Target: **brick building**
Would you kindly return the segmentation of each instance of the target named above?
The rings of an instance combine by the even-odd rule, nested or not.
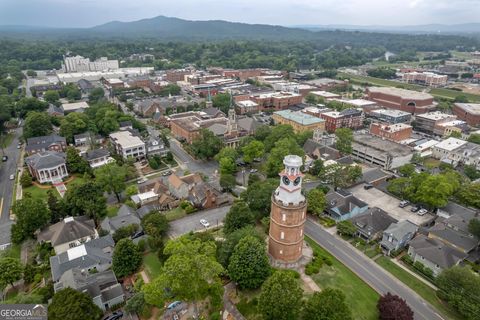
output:
[[[370,134],[393,141],[398,142],[405,140],[410,138],[412,134],[412,126],[403,123],[393,124],[388,124],[372,123],[370,126]]]
[[[184,81],[185,76],[191,74],[191,71],[186,69],[177,69],[175,70],[170,70],[166,72],[166,74],[165,79],[170,82],[175,83],[179,81]]]
[[[266,109],[282,110],[286,109],[291,106],[302,103],[302,97],[300,94],[284,92],[274,92],[270,93],[265,93],[251,96],[250,99],[259,105],[259,111]]]
[[[368,99],[376,102],[381,106],[391,109],[394,109],[408,112],[412,114],[418,114],[427,112],[435,108],[432,95],[426,93],[403,89],[390,87],[371,87],[366,89]]]
[[[458,118],[454,115],[446,114],[438,111],[436,112],[432,112],[421,114],[415,116],[416,129],[424,132],[431,133],[436,133],[435,128],[439,126],[439,124],[453,121]]]
[[[458,119],[465,121],[468,125],[475,126],[479,126],[480,124],[480,104],[466,103],[455,103],[453,107],[452,112],[456,115]]]
[[[402,80],[408,83],[415,83],[422,84],[428,86],[435,87],[444,86],[447,84],[448,76],[446,75],[439,75],[434,73],[428,72],[410,72],[402,74]]]
[[[276,124],[286,124],[291,125],[296,133],[305,131],[309,130],[313,131],[316,130],[325,131],[325,120],[310,115],[299,111],[283,110],[281,111],[273,112],[272,118]]]
[[[347,109],[340,112],[336,111],[325,112],[320,115],[321,118],[325,120],[325,129],[329,132],[335,132],[336,129],[341,128],[346,128],[357,129],[363,127],[363,116],[362,111],[355,109]]]

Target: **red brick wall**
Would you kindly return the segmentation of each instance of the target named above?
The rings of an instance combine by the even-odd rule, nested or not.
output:
[[[467,112],[460,108],[454,104],[452,111],[457,117],[460,120],[462,120],[468,123],[468,125],[474,126],[478,126],[480,123],[480,115],[475,115]]]
[[[398,142],[399,141],[405,140],[411,137],[412,133],[412,127],[404,128],[404,129],[392,132],[385,130],[385,127],[382,127],[382,125],[377,123],[372,123],[370,127],[370,133],[377,136],[390,140]],[[387,128],[393,126],[395,125],[390,125],[392,126],[387,126]]]
[[[382,106],[393,109],[401,110],[407,112],[414,114],[415,113],[424,113],[429,111],[432,107],[433,101],[433,97],[428,99],[403,99],[402,97],[381,93],[367,91],[368,99],[376,102]],[[408,105],[413,102],[415,105]]]

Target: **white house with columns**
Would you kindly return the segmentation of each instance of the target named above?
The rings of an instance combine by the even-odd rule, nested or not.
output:
[[[39,183],[52,183],[61,180],[69,176],[67,169],[65,161],[65,153],[61,152],[49,151],[34,154],[26,158],[25,161],[32,176],[36,178]]]

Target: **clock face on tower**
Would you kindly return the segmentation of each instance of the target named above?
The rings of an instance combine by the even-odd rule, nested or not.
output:
[[[290,183],[290,180],[287,176],[283,176],[282,180],[283,178],[283,182],[287,187]]]
[[[301,177],[297,177],[294,181],[293,183],[295,187],[296,186],[299,185],[301,181]]]

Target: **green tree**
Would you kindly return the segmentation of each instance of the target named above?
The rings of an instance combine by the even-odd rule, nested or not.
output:
[[[212,100],[213,107],[220,109],[220,110],[226,114],[227,114],[229,109],[232,104],[232,99],[229,93],[219,93],[214,96]]]
[[[222,149],[223,145],[223,141],[219,137],[215,136],[213,132],[206,129],[202,129],[199,136],[194,139],[190,147],[193,153],[197,158],[202,159],[211,159]]]
[[[227,268],[230,262],[231,255],[232,255],[235,248],[242,238],[248,237],[255,237],[260,241],[264,241],[264,236],[256,229],[254,225],[249,225],[242,228],[234,231],[231,233],[226,235],[225,241],[219,241],[217,244],[217,258],[220,263],[226,268]]]
[[[476,180],[480,178],[480,171],[476,169],[477,168],[473,165],[465,165],[464,168],[464,174],[471,180]]]
[[[353,150],[352,147],[353,137],[353,133],[351,129],[347,128],[340,128],[335,131],[336,139],[337,137],[336,144],[336,149],[340,151],[340,153],[345,154],[351,154]]]
[[[142,263],[142,255],[137,245],[133,243],[131,239],[121,239],[116,245],[113,253],[112,262],[112,269],[115,273],[117,277],[122,278],[131,274],[138,270]]]
[[[265,138],[263,142],[264,142],[265,151],[268,152],[274,147],[279,140],[287,138],[294,138],[295,135],[292,126],[288,125],[282,125],[277,125],[275,126],[271,129],[269,134]],[[263,140],[259,138],[258,138],[257,139],[261,141]],[[255,133],[258,134],[258,131]]]
[[[480,291],[480,278],[472,272],[469,268],[465,267],[456,266],[442,271],[436,279],[436,284],[439,289],[439,297],[445,300],[461,314],[465,319],[469,320],[478,319],[478,314],[480,314],[480,305],[479,301]]]
[[[406,164],[398,168],[399,173],[403,175],[401,176],[407,177],[411,177],[415,172],[415,165],[411,164]]]
[[[44,100],[50,103],[55,103],[59,101],[60,97],[58,91],[52,90],[47,90],[44,94],[43,96]]]
[[[78,150],[72,146],[68,146],[66,149],[66,164],[67,168],[70,173],[84,173],[89,171],[90,167],[88,161],[80,155]]]
[[[449,198],[455,190],[452,184],[445,176],[441,175],[430,175],[422,182],[416,193],[416,197],[418,201],[432,208],[439,208],[444,207],[447,203]]]
[[[337,225],[337,233],[343,235],[352,237],[356,232],[357,230],[356,228],[351,221],[347,220],[346,220],[338,222]]]
[[[259,297],[259,309],[265,320],[294,320],[299,318],[302,295],[302,290],[292,274],[286,271],[276,271],[271,277],[266,280],[262,287],[261,293]]]
[[[222,158],[230,158],[234,163],[238,156],[236,149],[229,147],[224,147],[214,156],[215,160],[219,162]]]
[[[19,260],[14,258],[8,257],[0,258],[0,285],[3,289],[8,283],[13,287],[15,282],[21,279],[23,273],[23,269],[22,265]]]
[[[270,126],[266,125],[260,125],[255,131],[255,132],[254,136],[256,140],[263,141],[271,134],[272,130]],[[273,144],[272,145],[273,147]]]
[[[16,218],[15,224],[12,227],[12,241],[15,243],[19,243],[28,238],[33,236],[35,231],[47,225],[50,220],[50,212],[42,199],[34,199],[27,194],[24,198],[16,201],[12,208],[12,211]]]
[[[480,220],[476,218],[469,220],[468,228],[469,232],[475,236],[479,239],[480,239]]]
[[[226,158],[221,158],[219,162],[220,173],[222,174],[226,174],[231,175],[236,172],[236,166],[235,162],[231,158],[225,157]]]
[[[313,95],[315,94],[309,93],[305,98],[305,102],[309,104],[315,104],[320,103],[317,100],[317,96]]]
[[[459,95],[455,97],[454,102],[459,103],[467,103],[469,102],[467,96],[463,95]]]
[[[255,289],[261,286],[265,280],[270,276],[270,265],[266,250],[265,243],[253,236],[247,236],[240,241],[235,248],[229,262],[228,271],[230,278],[238,284],[241,289]]]
[[[127,187],[126,187],[125,191],[125,195],[129,198],[134,195],[138,194],[139,192],[138,187],[135,185],[131,185]]]
[[[126,184],[127,171],[126,168],[115,163],[110,163],[100,167],[94,171],[94,173],[97,183],[102,187],[105,192],[114,193],[116,197],[119,202],[121,201],[121,192],[125,190]]]
[[[55,293],[51,302],[48,307],[48,320],[62,320],[66,319],[73,320],[99,320],[103,313],[97,305],[93,303],[92,298],[87,293],[81,292],[71,288],[65,288]]]
[[[471,206],[476,208],[480,208],[480,197],[478,196],[480,193],[480,183],[470,183],[468,184],[462,185],[457,195],[456,196],[460,202],[468,206]]]
[[[197,315],[197,301],[204,299],[211,294],[212,289],[221,291],[221,284],[219,276],[223,271],[222,266],[216,261],[215,256],[216,248],[214,243],[210,241],[203,242],[197,239],[192,240],[185,236],[178,239],[169,241],[164,250],[164,254],[169,256],[165,262],[159,277],[152,282],[144,285],[142,289],[145,295],[146,302],[153,305],[162,306],[166,299],[165,290],[167,290],[178,299],[194,303],[195,314]]]
[[[324,164],[322,160],[321,159],[317,159],[315,160],[314,160],[310,169],[310,173],[315,176],[319,176],[323,170],[324,168]]]
[[[81,93],[79,89],[75,87],[72,87],[68,89],[66,93],[66,97],[70,103],[74,101],[82,99],[81,98]]]
[[[130,238],[133,235],[139,230],[139,225],[137,224],[130,224],[121,227],[117,229],[114,233],[112,237],[115,242],[116,243],[117,243],[122,239]]]
[[[40,112],[46,111],[48,108],[48,103],[43,101],[38,100],[37,98],[31,97],[24,97],[19,100],[16,104],[16,109],[20,116],[21,117],[25,117],[26,114],[33,111]]]
[[[228,234],[249,225],[253,225],[255,222],[255,218],[253,214],[250,209],[244,201],[236,201],[232,206],[227,214],[225,218],[224,225],[223,229],[225,234]]]
[[[270,154],[265,164],[266,173],[270,177],[276,177],[282,170],[284,166],[283,161],[284,157],[288,155],[297,155],[303,158],[304,154],[303,149],[298,145],[294,138],[290,137],[291,138],[284,138],[280,140],[275,143],[275,147],[271,149]]]
[[[47,191],[47,204],[49,211],[50,209],[51,216],[50,221],[52,224],[57,222],[61,220],[65,217],[65,213],[64,206],[63,202],[59,200],[55,193],[56,193],[56,191],[51,190],[51,189]]]
[[[468,138],[467,141],[470,142],[478,144],[480,144],[480,134],[473,133],[475,134],[471,134]]]
[[[317,215],[321,215],[325,209],[326,207],[326,200],[325,195],[321,190],[317,189],[313,189],[308,192],[307,197],[307,201],[308,205],[307,210],[311,213]]]
[[[169,228],[169,224],[167,219],[165,215],[157,211],[153,211],[144,216],[141,223],[142,227],[146,234],[156,239],[161,240],[163,236],[165,236]]]
[[[219,183],[223,190],[228,191],[230,191],[234,189],[236,185],[236,180],[234,176],[230,174],[221,174]]]
[[[142,292],[136,292],[131,298],[127,300],[125,307],[125,311],[126,311],[133,314],[133,313],[140,314],[143,312],[145,306],[145,302],[144,293]]]
[[[22,188],[26,188],[32,185],[32,176],[31,176],[29,171],[27,170],[23,170],[22,174],[20,178],[20,183],[22,187]]]
[[[105,93],[103,89],[104,88],[96,87],[98,88],[94,88],[90,93],[88,99],[90,104],[91,103],[96,103],[102,99],[104,99]]]
[[[255,140],[253,140],[250,142],[242,148],[243,155],[243,159],[246,163],[250,163],[254,161],[253,160],[257,158],[261,158],[264,154],[264,145],[261,141]]]
[[[24,138],[27,139],[33,137],[49,135],[52,131],[52,125],[49,117],[47,113],[31,111],[27,116],[24,123],[23,134]]]
[[[77,112],[73,112],[66,115],[60,122],[60,135],[66,138],[67,141],[71,143],[74,139],[74,135],[80,134],[86,132],[91,124],[91,121],[86,114]]]
[[[260,181],[253,183],[249,185],[246,191],[241,194],[241,199],[245,201],[248,205],[251,210],[256,214],[259,219],[270,214],[271,202],[271,198],[273,191],[277,188],[278,184],[278,179],[268,179],[264,181]]]
[[[66,211],[75,216],[82,215],[86,215],[94,219],[98,223],[100,219],[106,216],[107,211],[106,200],[103,194],[102,188],[96,183],[92,181],[88,181],[84,183],[69,187],[65,194],[64,201],[66,205]]]
[[[325,288],[320,292],[315,292],[306,302],[302,311],[303,319],[316,320],[351,320],[353,319],[351,311],[345,300],[345,295],[341,290],[330,288]]]

